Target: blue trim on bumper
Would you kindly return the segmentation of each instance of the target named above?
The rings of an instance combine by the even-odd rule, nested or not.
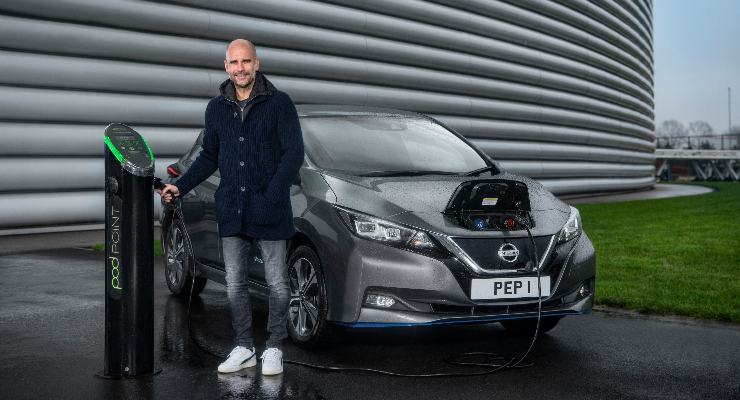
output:
[[[534,315],[498,316],[487,316],[467,318],[460,318],[417,323],[392,323],[370,322],[359,322],[353,323],[339,322],[335,322],[335,324],[352,329],[357,328],[361,329],[366,328],[382,328],[405,327],[418,327],[444,325],[457,325],[495,322],[503,320],[531,318],[536,317],[536,312]],[[591,314],[591,309],[583,312],[572,311],[564,312],[542,312],[543,317],[559,316],[578,315]]]

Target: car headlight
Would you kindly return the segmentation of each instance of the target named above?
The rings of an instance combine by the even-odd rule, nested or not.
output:
[[[444,258],[451,255],[443,248],[426,232],[409,228],[375,217],[336,206],[335,207],[340,217],[350,231],[355,235],[361,238],[385,244],[390,246],[423,254],[438,258]]]
[[[581,220],[579,212],[577,209],[571,206],[570,209],[570,215],[568,220],[559,233],[558,243],[564,243],[573,239],[577,237],[581,232]]]

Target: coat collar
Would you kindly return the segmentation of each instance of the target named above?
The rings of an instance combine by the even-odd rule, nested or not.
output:
[[[261,72],[257,71],[252,95],[249,97],[254,98],[261,95],[270,96],[277,90],[275,87]],[[233,84],[230,79],[228,79],[221,83],[219,90],[224,100],[236,103],[236,92]]]

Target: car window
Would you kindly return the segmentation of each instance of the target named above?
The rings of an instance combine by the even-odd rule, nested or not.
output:
[[[320,117],[304,117],[301,121],[306,152],[311,160],[321,168],[360,174],[368,172],[389,171],[443,171],[455,173],[462,173],[485,167],[487,163],[474,149],[454,134],[440,125],[430,120],[416,117],[382,116],[324,116]]]
[[[184,155],[182,159],[182,163],[189,167],[192,163],[198,156],[202,150],[202,145],[204,133],[206,131],[202,130],[201,131],[193,145],[188,152]],[[212,176],[220,177],[220,173],[217,169]]]
[[[202,130],[196,139],[196,140],[194,144],[191,148],[190,153],[187,158],[190,163],[192,163],[197,157],[200,153],[202,149],[202,145],[204,133],[206,131]]]

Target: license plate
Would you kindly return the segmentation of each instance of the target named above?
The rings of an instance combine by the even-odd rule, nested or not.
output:
[[[537,298],[538,290],[537,277],[522,277],[518,278],[502,278],[480,279],[472,279],[471,286],[471,300],[506,299],[531,298]],[[550,295],[550,276],[540,276],[541,296],[546,297]]]

